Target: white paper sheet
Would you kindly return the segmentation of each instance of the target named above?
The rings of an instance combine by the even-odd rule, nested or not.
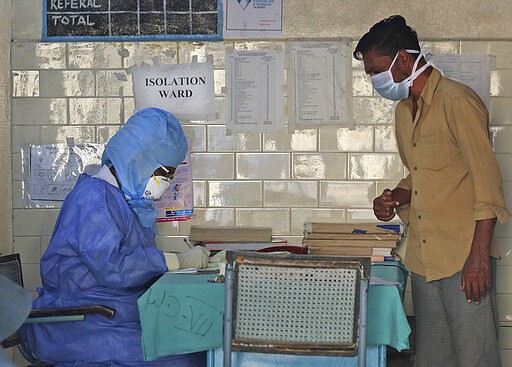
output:
[[[283,55],[281,51],[238,51],[226,50],[226,86],[227,92],[226,105],[226,119],[228,132],[266,132],[282,130],[284,125],[283,90],[283,78],[284,68]]]
[[[293,41],[288,43],[289,60],[288,71],[288,88],[289,120],[290,128],[307,127],[314,125],[341,124],[353,124],[352,91],[352,76],[351,51],[348,41]]]
[[[246,38],[281,38],[283,34],[283,0],[224,0],[224,24],[223,39],[235,38],[239,39]]]
[[[30,161],[29,196],[30,200],[36,200],[63,201],[68,193],[72,190],[80,174],[84,173],[93,174],[98,170],[101,165],[101,157],[105,146],[101,144],[84,144],[70,145],[62,143],[60,144],[36,145],[30,145]]]
[[[472,88],[480,97],[488,109],[490,104],[490,72],[493,62],[493,57],[489,55],[472,55],[450,54],[439,54],[433,55],[432,60],[435,66],[442,70],[444,75],[461,82]]]

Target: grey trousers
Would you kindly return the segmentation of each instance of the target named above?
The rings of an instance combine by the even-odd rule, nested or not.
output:
[[[501,367],[498,345],[498,323],[496,303],[496,259],[491,259],[490,267],[492,279],[492,289],[478,304],[467,302],[464,291],[459,290],[461,278],[460,272],[450,277],[428,283],[423,276],[412,273],[412,294],[416,323],[416,346],[415,367]]]

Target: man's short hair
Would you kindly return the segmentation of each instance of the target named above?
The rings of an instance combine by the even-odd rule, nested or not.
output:
[[[419,43],[416,31],[406,24],[406,20],[401,15],[394,15],[380,21],[371,27],[369,31],[360,39],[353,53],[354,58],[362,61],[364,53],[374,49],[379,56],[389,56],[394,57],[399,50],[404,49],[411,49],[420,51]]]

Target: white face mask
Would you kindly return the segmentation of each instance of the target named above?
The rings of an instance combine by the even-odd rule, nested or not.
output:
[[[159,200],[165,191],[169,188],[170,184],[170,180],[165,177],[161,176],[153,176],[149,179],[145,188],[144,193],[142,197],[149,200]]]
[[[386,99],[395,100],[400,100],[408,98],[409,94],[409,89],[415,79],[427,68],[431,65],[431,62],[429,61],[419,69],[416,70],[418,64],[423,54],[422,52],[415,50],[405,50],[409,53],[419,53],[419,55],[415,61],[411,75],[399,83],[395,82],[392,74],[391,69],[397,59],[398,53],[395,56],[388,70],[371,76],[372,85],[379,94]]]

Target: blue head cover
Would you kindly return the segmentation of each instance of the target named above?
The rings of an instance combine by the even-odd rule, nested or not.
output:
[[[168,112],[157,108],[146,108],[135,113],[117,133],[110,139],[105,148],[102,158],[102,163],[111,162],[114,167],[123,192],[130,197],[128,203],[137,215],[141,224],[149,228],[153,226],[158,215],[152,201],[142,198],[147,182],[157,168],[164,166],[176,167],[185,159],[188,148],[187,140],[177,119]]]

